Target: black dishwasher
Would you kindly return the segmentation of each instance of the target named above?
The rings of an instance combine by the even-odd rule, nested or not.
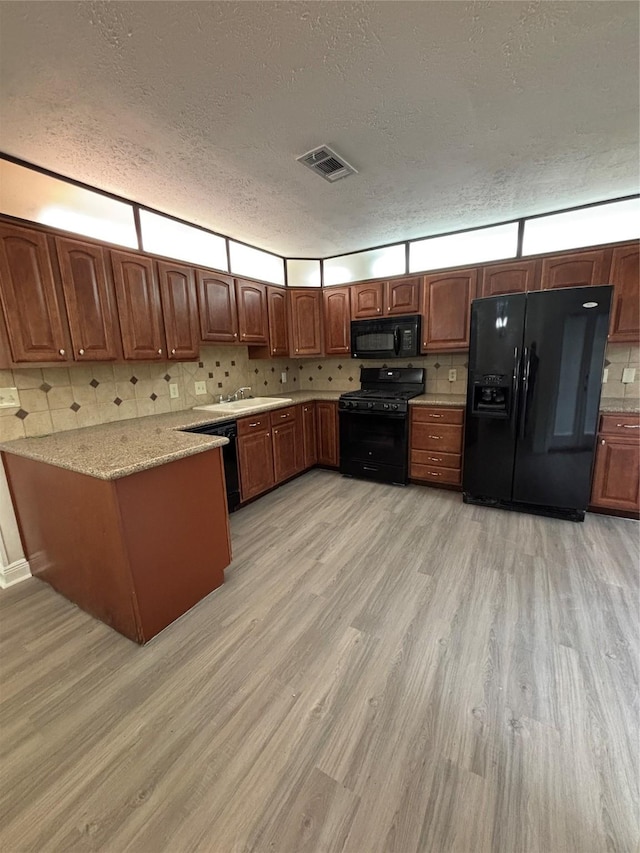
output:
[[[225,437],[230,442],[222,447],[225,475],[228,509],[230,513],[236,510],[240,502],[237,453],[236,441],[237,435],[237,428],[236,421],[229,421],[221,423],[205,424],[186,428],[180,431],[193,433]]]

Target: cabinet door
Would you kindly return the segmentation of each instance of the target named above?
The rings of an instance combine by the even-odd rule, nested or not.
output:
[[[316,401],[317,447],[318,463],[325,466],[337,467],[339,463],[338,430],[338,415],[337,403],[329,401]]]
[[[425,276],[423,288],[423,349],[429,351],[444,350],[469,349],[470,312],[471,302],[476,296],[477,284],[477,269],[472,270],[455,271],[433,275]]]
[[[288,328],[286,307],[287,301],[286,292],[284,289],[273,287],[267,287],[268,316],[269,330],[269,347],[271,356],[289,356],[289,351]]]
[[[268,326],[267,287],[263,284],[236,279],[236,292],[238,312],[239,338],[240,342],[246,344],[268,344]]]
[[[637,244],[614,249],[609,280],[614,286],[611,316],[609,340],[613,342],[625,342],[638,343],[640,336],[640,278],[639,263],[640,251]]]
[[[542,268],[541,289],[547,289],[595,285],[607,283],[609,271],[609,260],[610,254],[606,250],[572,253],[542,259]]]
[[[310,468],[316,464],[318,460],[316,430],[316,407],[315,403],[302,404],[302,419],[303,437],[304,459],[304,469]]]
[[[113,284],[108,276],[105,250],[99,246],[75,240],[56,238],[55,240],[73,348],[73,358],[79,361],[88,360],[111,360],[121,357],[120,337]]]
[[[0,291],[5,315],[13,361],[24,362],[66,361],[70,356],[64,309],[55,285],[46,236],[40,232],[3,223],[0,227]]]
[[[324,351],[326,355],[337,354],[350,354],[350,324],[351,320],[350,305],[350,288],[346,287],[328,288],[323,290]]]
[[[120,321],[124,354],[126,359],[160,360],[165,357],[161,299],[152,259],[140,255],[111,251],[111,255]]]
[[[417,314],[420,309],[420,277],[404,279],[386,282],[385,291],[385,314],[390,315],[396,315]]]
[[[636,512],[640,511],[640,444],[637,440],[629,441],[600,435],[598,440],[592,488],[591,504],[598,507]]]
[[[358,284],[351,287],[351,306],[353,319],[361,319],[382,316],[383,312],[384,282],[372,282],[368,283]]]
[[[204,270],[197,270],[200,323],[200,338],[204,342],[238,343],[238,325],[235,287],[233,278]]]
[[[295,356],[322,355],[321,322],[321,306],[322,292],[318,290],[302,289],[297,290],[291,289],[289,293],[290,307],[290,355]]]
[[[300,435],[298,418],[273,426],[272,430],[273,446],[274,476],[276,484],[293,476],[301,469],[300,462],[302,455],[302,449],[300,445]]]
[[[192,267],[164,262],[158,262],[159,279],[168,356],[170,359],[185,360],[197,358],[199,353],[198,307],[197,303],[195,271]]]
[[[540,288],[540,262],[533,260],[499,264],[484,267],[482,271],[482,278],[481,293],[482,297],[486,297],[537,290]]]
[[[245,501],[266,491],[274,485],[274,474],[273,455],[271,431],[263,431],[255,434],[239,436],[237,440],[238,456],[242,500]]]

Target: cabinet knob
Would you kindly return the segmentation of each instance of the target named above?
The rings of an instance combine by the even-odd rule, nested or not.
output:
[[[274,354],[276,353],[276,349],[274,347],[272,350],[273,355]]]
[[[171,354],[175,355],[176,351],[176,350],[174,347],[171,351]]]
[[[159,355],[162,354],[162,350],[160,347],[157,351],[157,352]]]
[[[238,336],[237,332],[236,334],[235,332],[233,335],[234,338],[237,338]]]
[[[603,445],[604,446],[606,442],[605,442],[604,438],[602,441],[601,439],[601,445]]]
[[[297,347],[295,351],[298,352],[299,350],[298,351]]]
[[[85,354],[85,352],[84,348],[80,348],[79,351],[79,355],[81,355],[81,356]]]
[[[59,354],[62,356],[66,355],[65,354],[65,349],[59,349]]]
[[[278,430],[276,430],[278,429],[274,430],[274,434],[276,435],[278,434]]]
[[[376,309],[379,314],[381,310],[380,308],[379,308]]]
[[[271,434],[269,432],[266,434],[268,438],[269,437],[270,437]]]

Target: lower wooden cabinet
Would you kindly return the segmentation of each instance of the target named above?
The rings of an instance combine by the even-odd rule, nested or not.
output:
[[[640,417],[636,415],[608,415],[601,415],[600,428],[597,442],[591,500],[591,506],[601,509],[608,509],[626,513],[636,517],[640,511]]]
[[[304,470],[310,468],[317,464],[318,459],[317,440],[316,417],[316,404],[314,402],[301,405],[302,411],[303,449],[304,453]]]
[[[338,406],[336,402],[330,401],[316,401],[317,459],[318,464],[333,467],[338,467],[339,463],[338,412]]]
[[[241,494],[242,501],[248,500],[264,492],[273,487],[275,483],[273,450],[269,414],[265,416],[243,418],[237,422],[238,433],[237,444]]]
[[[461,485],[464,409],[452,407],[425,407],[411,406],[410,446],[410,478],[429,482],[435,484],[443,484],[457,486]]]
[[[293,406],[271,412],[270,419],[271,424],[274,466],[274,478],[276,484],[288,479],[304,469],[304,454],[301,412],[299,406]]]

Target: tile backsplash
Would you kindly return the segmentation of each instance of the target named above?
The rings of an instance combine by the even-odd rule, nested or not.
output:
[[[383,362],[355,361],[348,356],[316,359],[249,359],[247,347],[203,347],[200,362],[175,362],[78,365],[73,367],[27,368],[0,371],[0,387],[18,387],[21,407],[0,409],[0,440],[4,441],[152,414],[189,409],[196,405],[214,402],[220,394],[227,395],[242,386],[250,386],[253,396],[277,394],[300,390],[345,391],[359,387],[359,366],[382,366]],[[426,391],[441,394],[465,394],[467,378],[467,354],[443,354],[425,356],[407,362],[393,361],[394,366],[426,367]],[[603,385],[603,397],[640,397],[640,376],[633,383],[621,384],[623,367],[635,367],[640,375],[640,356],[638,347],[617,344],[607,347],[608,382]],[[205,381],[207,391],[205,395],[195,395],[195,381]],[[172,383],[177,385],[179,396],[172,400],[169,387]],[[456,380],[451,382],[448,377],[450,368],[456,369]],[[287,383],[282,382],[281,373],[287,373]]]

